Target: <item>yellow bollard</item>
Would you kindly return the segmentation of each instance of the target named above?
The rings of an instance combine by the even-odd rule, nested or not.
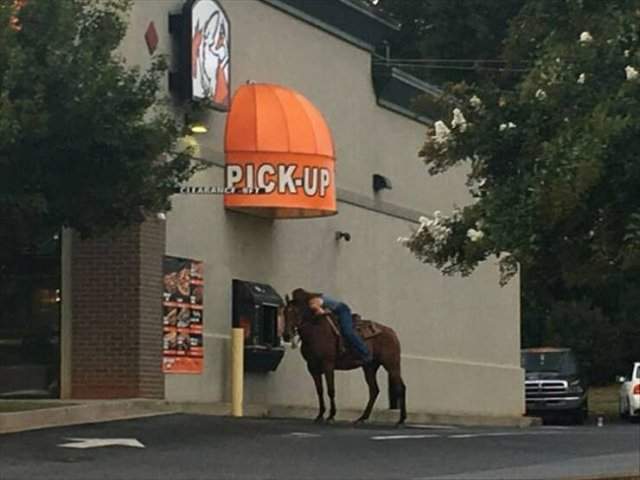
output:
[[[240,328],[232,328],[231,349],[231,414],[235,417],[243,417],[243,401],[244,347],[244,329]]]

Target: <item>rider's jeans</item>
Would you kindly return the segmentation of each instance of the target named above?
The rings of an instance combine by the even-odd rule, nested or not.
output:
[[[353,322],[351,310],[345,303],[337,301],[323,295],[323,304],[334,312],[337,316],[339,320],[342,333],[347,340],[358,352],[364,359],[368,358],[370,354],[365,342],[353,331]]]

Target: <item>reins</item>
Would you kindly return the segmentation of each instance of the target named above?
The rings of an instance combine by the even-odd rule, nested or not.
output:
[[[292,327],[292,333],[295,334],[300,335],[300,328],[307,324],[311,324],[312,325],[317,324],[324,318],[329,324],[332,330],[337,337],[341,337],[341,335],[334,318],[332,314],[328,313],[320,315],[312,315],[309,309],[303,309],[304,311],[300,313],[300,308],[294,305],[293,308],[296,312],[294,314],[298,320]]]

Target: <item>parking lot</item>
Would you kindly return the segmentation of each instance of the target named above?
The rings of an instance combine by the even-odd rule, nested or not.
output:
[[[376,425],[355,428],[348,424],[318,425],[302,420],[242,419],[189,415],[168,415],[141,419],[43,430],[0,436],[0,476],[3,480],[44,478],[51,479],[255,479],[480,479],[508,478],[544,479],[640,472],[640,426],[623,423],[574,427],[558,425],[524,428],[475,428],[446,425],[410,425],[401,429]]]

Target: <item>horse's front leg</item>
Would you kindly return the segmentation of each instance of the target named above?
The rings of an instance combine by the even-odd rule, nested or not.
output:
[[[314,421],[317,423],[323,422],[324,418],[324,414],[326,410],[324,401],[323,390],[322,374],[312,370],[311,374],[313,378],[315,385],[318,399],[319,407],[319,411],[317,416]]]
[[[326,421],[330,422],[333,421],[336,414],[335,395],[335,391],[334,368],[333,367],[325,369],[325,377],[327,385],[328,394],[330,401],[330,409],[329,416]]]

